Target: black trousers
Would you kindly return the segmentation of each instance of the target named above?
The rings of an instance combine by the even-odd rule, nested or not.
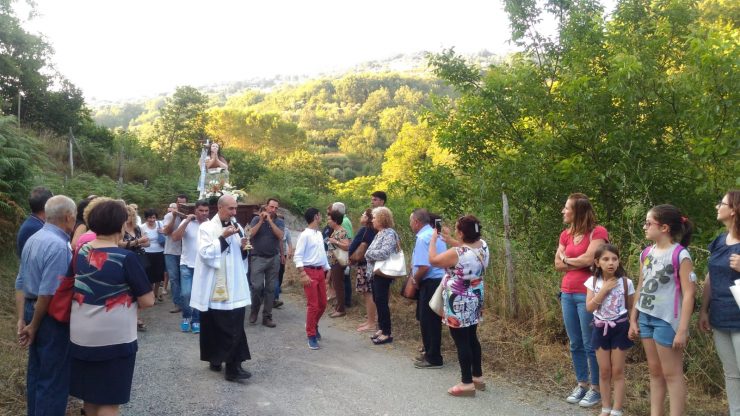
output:
[[[210,309],[206,312],[200,312],[201,329],[200,336],[200,359],[215,364],[225,363],[231,365],[240,363],[251,358],[244,327],[245,313],[245,306],[232,310],[218,310]]]
[[[461,381],[468,384],[472,382],[472,377],[482,377],[481,356],[481,347],[477,335],[477,324],[468,327],[460,328],[450,328],[450,332],[457,348],[458,358],[462,375]]]
[[[441,282],[441,279],[428,279],[420,281],[419,298],[417,307],[418,313],[418,317],[425,354],[425,357],[428,362],[435,365],[443,365],[443,359],[441,353],[441,334],[442,328],[441,319],[429,306],[429,302]]]
[[[393,282],[394,279],[376,276],[373,276],[373,299],[377,308],[378,324],[380,329],[384,335],[391,335],[391,315],[389,305],[389,296],[390,286]]]

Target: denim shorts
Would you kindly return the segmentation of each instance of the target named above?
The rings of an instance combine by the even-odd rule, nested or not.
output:
[[[640,312],[638,321],[641,339],[650,338],[652,339],[657,343],[665,347],[671,348],[676,334],[675,332],[669,323],[663,320],[644,313]]]

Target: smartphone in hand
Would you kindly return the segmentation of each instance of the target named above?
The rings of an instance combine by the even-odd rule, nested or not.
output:
[[[435,227],[437,231],[437,232],[440,236],[442,233],[442,220],[440,219],[435,219]]]

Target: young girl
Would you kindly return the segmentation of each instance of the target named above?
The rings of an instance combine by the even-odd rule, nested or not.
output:
[[[673,205],[659,205],[649,210],[643,227],[647,238],[655,243],[643,251],[641,258],[641,267],[638,285],[639,301],[630,313],[630,339],[641,337],[649,365],[651,416],[663,415],[666,390],[669,394],[670,416],[684,415],[687,390],[683,372],[683,351],[687,343],[689,322],[694,305],[695,279],[691,257],[685,248],[690,242],[693,227],[690,221]]]
[[[602,403],[601,416],[622,416],[625,391],[624,369],[627,350],[635,344],[628,338],[629,325],[628,320],[629,311],[634,302],[635,288],[620,263],[618,249],[610,244],[603,244],[595,253],[595,263],[592,276],[584,283],[587,289],[586,309],[594,315],[591,344],[595,351],[599,369],[599,378]],[[611,383],[614,387],[614,408],[607,407],[611,402]]]

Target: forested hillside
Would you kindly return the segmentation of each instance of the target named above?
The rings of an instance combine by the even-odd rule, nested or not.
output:
[[[40,39],[22,31],[7,0],[0,0],[0,41],[13,47],[0,48],[0,91],[5,116],[0,123],[0,201],[0,241],[13,234],[30,185],[43,184],[75,198],[93,194],[121,197],[142,206],[162,206],[180,191],[195,195],[200,144],[207,138],[223,144],[233,183],[258,201],[273,195],[296,212],[338,200],[345,201],[355,222],[373,190],[386,189],[407,249],[414,242],[405,225],[411,208],[425,206],[450,221],[469,211],[482,219],[484,235],[492,247],[492,265],[486,277],[489,308],[497,316],[528,324],[501,336],[513,356],[536,360],[535,348],[564,341],[557,296],[559,277],[551,267],[557,239],[562,227],[560,211],[569,193],[582,191],[592,198],[600,222],[610,230],[610,240],[620,246],[630,277],[637,275],[637,254],[645,243],[642,225],[649,207],[661,203],[674,203],[698,226],[691,248],[700,276],[704,277],[706,245],[719,231],[714,205],[726,190],[740,186],[740,78],[738,70],[740,3],[722,0],[619,0],[609,16],[598,1],[551,2],[542,10],[532,2],[505,1],[518,53],[497,59],[485,53],[471,58],[447,49],[424,56],[424,67],[404,71],[382,63],[369,63],[360,71],[305,80],[284,79],[211,88],[179,87],[173,94],[135,103],[124,103],[88,110],[76,89],[58,74],[43,71],[51,52]],[[687,350],[687,374],[695,391],[716,395],[722,388],[719,364],[706,335],[696,334]],[[502,193],[510,201],[516,284],[508,287],[503,264]],[[77,168],[73,175],[67,164],[70,135]],[[555,23],[555,34],[539,31],[542,19]],[[17,91],[23,91],[20,124],[17,128]],[[552,361],[539,364],[559,372],[563,364]]]

